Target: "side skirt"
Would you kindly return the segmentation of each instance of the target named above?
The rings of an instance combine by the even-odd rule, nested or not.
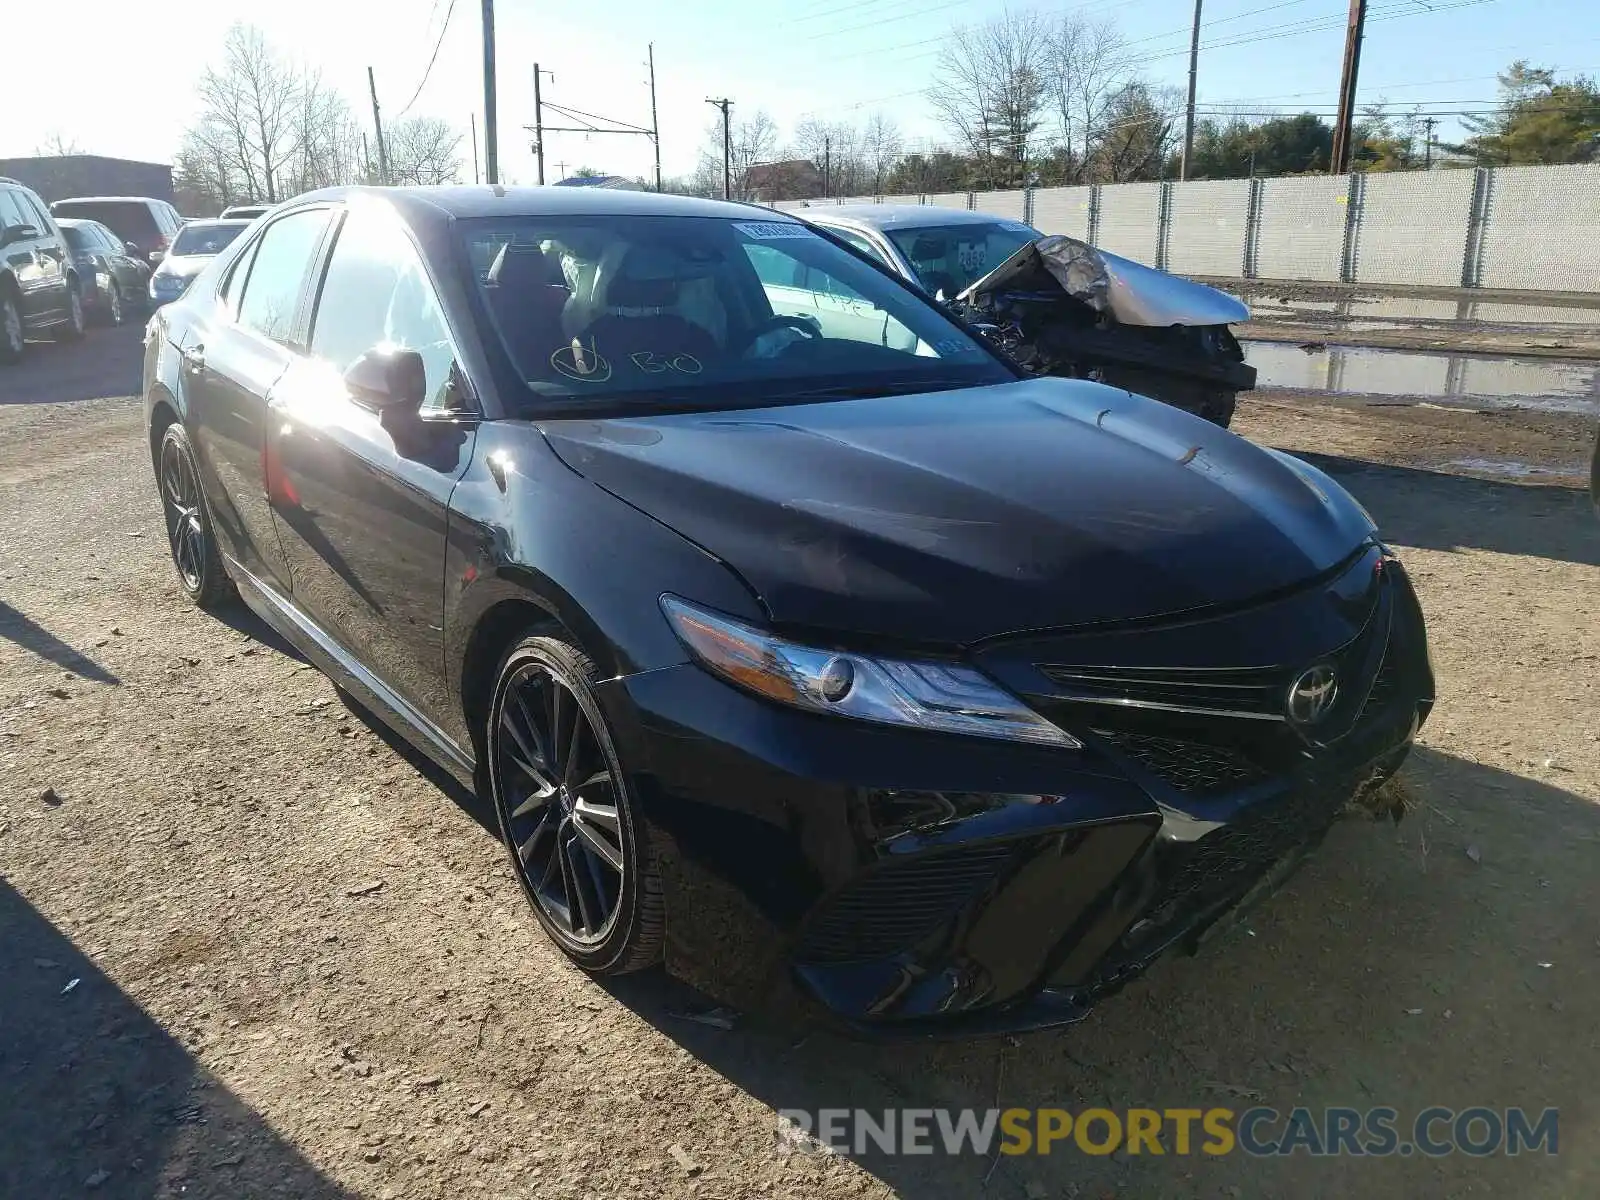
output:
[[[287,598],[229,556],[224,556],[229,574],[247,605],[265,622],[302,652],[327,676],[359,698],[393,730],[471,790],[475,788],[475,766],[472,756],[422,713],[359,662],[342,645]]]

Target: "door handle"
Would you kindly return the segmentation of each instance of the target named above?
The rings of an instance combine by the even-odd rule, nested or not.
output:
[[[203,371],[205,364],[204,346],[196,345],[182,350],[180,354],[186,366],[191,373],[198,374]]]

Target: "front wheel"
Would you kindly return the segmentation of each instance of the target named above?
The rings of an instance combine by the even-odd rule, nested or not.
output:
[[[526,897],[547,934],[577,965],[596,974],[615,975],[647,967],[659,960],[664,930],[661,887],[646,830],[592,686],[598,674],[584,652],[556,637],[532,636],[515,645],[500,666],[484,739],[492,795],[504,843]]]
[[[113,275],[110,281],[107,299],[108,300],[106,313],[108,322],[113,327],[121,326],[125,319],[125,313],[124,304],[119,283]]]

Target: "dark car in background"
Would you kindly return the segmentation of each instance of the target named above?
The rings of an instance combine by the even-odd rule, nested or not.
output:
[[[247,220],[197,219],[186,223],[179,231],[169,251],[149,279],[148,298],[151,305],[160,305],[178,298],[209,260],[228,246],[251,222]]]
[[[70,217],[97,221],[111,229],[123,243],[132,247],[135,254],[153,267],[166,253],[184,220],[169,202],[147,197],[79,197],[57,201],[51,205],[51,212],[58,217]]]
[[[23,355],[27,334],[49,333],[59,338],[73,339],[83,335],[85,320],[80,273],[64,234],[34,191],[14,179],[0,176],[0,363],[13,363]]]
[[[1284,876],[1350,800],[1398,768],[1434,699],[1423,619],[1406,572],[1358,503],[1319,469],[1153,400],[1084,380],[1027,377],[925,295],[801,222],[749,206],[597,188],[330,189],[281,206],[218,256],[150,324],[143,375],[149,446],[179,583],[202,606],[239,595],[341,686],[493,806],[516,878],[549,937],[585,970],[613,974],[656,963],[730,1003],[757,1007],[787,996],[871,1032],[988,1031],[1063,1023]],[[804,318],[786,311],[796,285],[855,298],[853,309]]]
[[[58,221],[79,271],[80,288],[87,311],[114,326],[122,324],[129,310],[142,310],[148,303],[147,288],[151,273],[149,265],[121,242],[111,230],[98,222],[73,218],[63,218]]]

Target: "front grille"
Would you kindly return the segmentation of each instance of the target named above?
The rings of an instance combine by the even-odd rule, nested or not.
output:
[[[797,952],[799,960],[814,962],[844,962],[882,959],[912,948],[958,913],[975,896],[992,882],[1018,853],[1021,844],[1008,842],[930,853],[900,863],[892,861],[869,871],[827,900],[803,932]]]
[[[1293,674],[1280,667],[1250,668],[1183,668],[1097,667],[1039,664],[1037,670],[1061,688],[1058,699],[1258,717],[1277,719],[1282,716],[1284,699]]]
[[[1223,746],[1132,732],[1094,729],[1096,735],[1180,792],[1201,795],[1252,785],[1268,778],[1267,772],[1242,754]]]

